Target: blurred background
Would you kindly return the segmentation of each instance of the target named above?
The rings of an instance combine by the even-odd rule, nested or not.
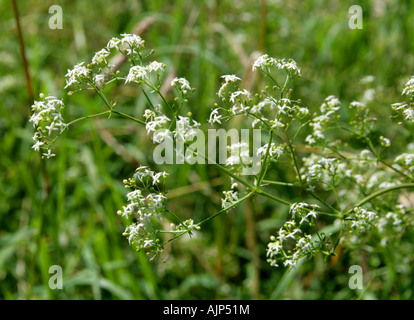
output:
[[[187,78],[197,90],[192,96],[188,109],[199,122],[205,123],[216,98],[222,74],[235,74],[245,79],[244,85],[253,89],[262,84],[262,78],[251,75],[251,63],[262,52],[278,58],[293,58],[302,68],[303,77],[293,83],[294,94],[312,111],[317,111],[326,96],[335,95],[345,104],[364,97],[368,86],[360,80],[369,75],[374,76],[374,81],[368,84],[375,92],[375,111],[379,117],[389,118],[389,104],[400,101],[402,86],[414,72],[414,35],[412,28],[414,9],[410,0],[330,1],[230,0],[180,1],[153,0],[39,1],[17,1],[32,91],[27,88],[12,0],[0,0],[0,196],[0,299],[358,299],[407,299],[413,297],[413,280],[410,274],[396,271],[394,256],[376,257],[383,272],[375,275],[368,273],[365,290],[352,290],[348,288],[349,266],[358,262],[357,254],[347,253],[326,261],[318,256],[289,273],[282,269],[271,268],[266,262],[266,244],[286,219],[288,209],[265,199],[256,199],[209,223],[191,240],[183,238],[165,248],[166,263],[158,259],[150,263],[144,254],[135,252],[122,235],[125,225],[116,212],[124,205],[126,192],[121,182],[139,165],[150,165],[153,169],[167,170],[152,163],[151,142],[143,129],[122,119],[97,119],[80,122],[68,131],[57,144],[55,158],[44,162],[32,148],[33,126],[28,122],[31,104],[41,92],[62,98],[66,101],[65,121],[104,110],[100,98],[85,92],[66,97],[64,75],[77,63],[90,60],[112,37],[138,30],[146,42],[146,47],[155,49],[154,58],[166,64],[169,74]],[[197,222],[219,210],[222,190],[229,190],[230,181],[210,166],[171,165],[168,169],[169,207],[183,218],[191,218]],[[125,113],[140,116],[146,107],[144,98],[137,89],[113,86],[108,94]],[[348,8],[356,3],[363,8],[363,29],[350,30]],[[63,271],[63,290],[51,290],[48,285],[50,265],[60,265]],[[63,9],[63,29],[49,29],[49,8],[57,4]],[[395,149],[410,142],[410,134],[403,130],[388,134],[397,138]],[[275,170],[275,177],[289,181],[288,173]],[[294,199],[298,196],[281,189],[284,198]]]

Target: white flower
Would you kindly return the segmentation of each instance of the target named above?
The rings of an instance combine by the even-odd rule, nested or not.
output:
[[[153,61],[148,65],[148,67],[147,68],[149,72],[155,71],[158,75],[160,71],[164,71],[165,69],[165,64],[159,63],[161,62]]]
[[[248,90],[244,89],[241,91],[237,91],[232,93],[229,100],[233,103],[237,102],[236,101],[236,98],[241,99],[241,97],[243,97],[248,100],[249,99],[251,94]]]
[[[110,55],[110,51],[104,48],[99,51],[95,53],[94,57],[92,59],[92,64],[98,65],[106,63],[106,57]]]
[[[132,48],[133,47],[139,48],[143,47],[145,42],[140,36],[133,34],[121,34],[122,37],[120,41],[121,41],[122,45],[128,45]]]
[[[104,85],[105,81],[105,76],[101,74],[97,74],[94,78],[94,82],[97,87],[102,87]]]
[[[130,244],[131,242],[135,237],[139,236],[139,231],[141,227],[144,227],[144,225],[140,223],[141,224],[133,224],[127,227],[125,231],[125,233],[128,233],[129,235],[128,240]]]
[[[298,233],[302,233],[302,231],[301,230],[297,228],[298,229],[295,229],[285,237],[285,239],[290,238],[295,239],[295,235]]]
[[[32,147],[35,151],[39,152],[40,150],[40,146],[44,145],[42,144],[44,143],[40,141],[36,141],[34,145]]]
[[[332,111],[336,111],[340,109],[341,103],[338,98],[334,97],[336,96],[331,95],[326,98],[324,102],[321,106],[320,109],[322,113],[329,116],[330,115]]]
[[[414,92],[414,77],[411,77],[405,85],[405,86],[402,92],[402,95],[412,95]]]
[[[57,156],[55,154],[51,153],[51,148],[50,150],[49,148],[47,153],[43,153],[43,157],[44,156],[48,159],[52,157]]]
[[[156,143],[160,144],[161,143],[167,139],[171,141],[172,139],[172,134],[170,130],[166,129],[159,129],[161,130],[156,130],[153,135],[153,142]]]
[[[143,116],[146,120],[146,121],[155,119],[156,115],[157,114],[153,111],[149,109],[146,109]]]
[[[232,191],[223,191],[223,193],[225,197],[222,200],[221,198],[222,203],[222,207],[225,208],[229,207],[230,206],[235,203],[238,199],[237,193],[238,192],[230,190]]]
[[[134,82],[139,83],[143,81],[147,78],[147,74],[148,70],[146,67],[140,66],[134,66],[130,68],[130,69],[125,82],[126,83]]]
[[[284,59],[281,60],[278,60],[278,68],[287,70],[291,75],[297,76],[301,76],[301,69],[293,59],[289,59],[286,63]]]
[[[379,137],[381,138],[379,138],[381,146],[385,147],[389,147],[391,146],[391,142],[390,139],[386,138],[382,136]]]
[[[414,121],[414,109],[405,109],[403,112],[405,116],[406,121],[407,120],[410,120]]]
[[[278,69],[282,70],[286,70],[290,76],[294,76],[296,77],[301,76],[301,70],[297,63],[292,59],[285,61],[285,59],[277,59],[270,57],[266,54],[265,54],[261,56],[253,63],[253,68],[252,66],[253,71],[258,69],[263,71],[267,71],[268,68],[275,65]]]
[[[87,82],[87,81],[90,76],[91,70],[84,66],[84,62],[83,62],[74,66],[73,70],[68,70],[68,72],[65,77],[66,77],[66,84],[65,88],[66,88],[73,85],[74,84],[79,84]]]
[[[208,122],[212,125],[217,122],[217,123],[221,124],[221,120],[220,120],[222,117],[223,116],[219,114],[218,109],[217,107],[216,109],[215,109],[211,112],[210,117],[208,121]]]
[[[175,87],[179,86],[178,87],[181,91],[183,90],[187,90],[191,91],[192,89],[190,85],[189,81],[184,78],[179,78],[175,77],[171,82],[171,86]]]
[[[224,75],[220,77],[224,79],[224,82],[217,93],[219,97],[223,97],[223,94],[224,92],[227,88],[230,83],[234,83],[241,80],[240,78],[234,75]]]
[[[375,96],[375,91],[376,93],[375,89],[372,88],[370,89],[365,90],[362,100],[365,102],[369,102],[373,100]]]
[[[143,247],[145,248],[151,246],[152,246],[154,241],[152,240],[144,240],[144,242]]]
[[[32,108],[33,113],[28,122],[32,122],[35,129],[36,129],[33,138],[34,144],[32,147],[34,150],[39,152],[41,146],[45,146],[49,140],[47,137],[50,137],[54,131],[63,131],[67,125],[63,122],[63,118],[61,114],[61,110],[63,109],[64,105],[63,101],[51,96],[46,97],[41,93],[41,101],[34,101]],[[49,152],[42,155],[49,158],[54,156],[49,148]]]
[[[286,126],[283,123],[277,119],[275,119],[271,121],[270,120],[271,128],[275,129],[276,128],[282,128]]]
[[[269,257],[272,258],[277,255],[278,255],[281,249],[283,249],[283,247],[278,240],[274,242],[270,242],[268,245],[267,256],[271,256]]]
[[[285,267],[289,267],[289,269],[293,269],[296,266],[297,260],[292,259],[288,259],[284,261],[284,265]]]
[[[146,126],[147,134],[151,133],[149,132],[154,132],[158,129],[160,129],[171,120],[167,117],[163,115],[162,116],[158,116],[152,121],[147,122]]]
[[[153,184],[156,184],[160,183],[160,178],[162,175],[162,173],[161,172],[157,173],[152,172]]]
[[[315,220],[317,217],[317,212],[312,210],[312,211],[309,212],[306,217],[309,217],[310,216],[314,218]]]
[[[187,220],[175,227],[177,231],[187,231],[196,230],[200,230],[201,227],[199,225],[195,224],[194,223],[193,219],[189,219]]]
[[[223,78],[224,78],[225,83],[235,82],[237,81],[241,81],[241,79],[235,75],[224,75],[220,77]]]
[[[261,56],[253,63],[253,65],[252,70],[254,71],[258,69],[262,69],[267,68],[276,64],[277,63],[276,59],[270,57],[266,54],[265,54]]]
[[[142,193],[141,190],[137,189],[133,191],[132,191],[127,194],[127,197],[128,201],[135,201],[140,200],[144,197],[142,197]]]
[[[110,39],[106,47],[109,50],[115,48],[119,49],[119,48],[121,44],[121,40],[117,38],[113,37],[114,38]]]

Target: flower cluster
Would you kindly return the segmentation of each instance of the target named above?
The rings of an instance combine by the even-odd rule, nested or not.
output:
[[[301,99],[295,99],[289,81],[301,76],[301,69],[294,60],[277,59],[264,54],[253,63],[252,69],[263,73],[269,84],[258,93],[242,88],[243,80],[234,74],[223,75],[217,95],[220,101],[214,104],[207,121],[211,125],[224,125],[229,119],[248,120],[242,124],[267,135],[264,145],[261,135],[258,147],[254,139],[252,148],[249,140],[233,141],[234,134],[227,134],[226,139],[231,138],[232,144],[219,152],[232,155],[214,166],[231,178],[231,190],[222,192],[221,207],[214,216],[226,212],[251,196],[263,196],[278,203],[289,206],[289,219],[282,225],[277,234],[270,237],[266,254],[270,265],[294,268],[300,259],[320,253],[326,256],[332,255],[335,248],[330,247],[330,237],[318,230],[326,221],[320,218],[326,216],[339,223],[330,227],[343,226],[336,242],[346,243],[347,237],[361,239],[359,233],[367,233],[373,229],[381,233],[402,232],[413,223],[395,190],[413,186],[414,164],[414,147],[409,147],[391,161],[383,156],[391,148],[391,140],[376,128],[377,119],[370,108],[376,91],[372,88],[365,91],[361,100],[351,102],[346,110],[336,96],[328,96],[321,105],[319,113],[311,114],[307,107],[303,107]],[[165,154],[175,154],[177,163],[194,163],[196,157],[210,160],[210,154],[201,156],[193,141],[198,138],[203,124],[194,119],[191,112],[183,115],[181,109],[195,90],[187,79],[180,76],[168,81],[174,98],[164,97],[161,88],[166,65],[157,61],[145,62],[150,54],[144,54],[144,40],[137,35],[124,34],[110,40],[104,48],[95,53],[90,63],[81,62],[67,72],[65,88],[73,90],[94,89],[109,110],[88,117],[116,114],[140,123],[156,144],[171,142],[172,150],[165,149]],[[163,251],[162,234],[174,235],[167,242],[182,235],[199,229],[203,221],[195,224],[192,218],[183,221],[167,208],[165,185],[167,172],[155,172],[146,167],[138,167],[130,179],[124,180],[125,187],[131,190],[126,194],[127,202],[118,213],[127,223],[124,233],[130,244],[155,256]],[[67,127],[78,120],[66,124],[62,116],[63,102],[54,97],[41,95],[41,100],[33,103],[30,121],[36,129],[33,148],[48,158],[53,156],[51,145]],[[141,119],[120,112],[107,99],[102,88],[111,81],[139,86],[148,103]],[[402,93],[410,101],[393,104],[392,109],[407,121],[414,122],[414,76],[406,84]],[[130,64],[127,74],[122,76],[110,63],[110,57],[115,51],[124,55]],[[280,194],[298,195],[293,202],[272,194],[272,185],[281,185]],[[240,174],[251,163],[259,165],[251,180]],[[270,180],[276,176],[282,178],[294,175],[294,182]],[[167,220],[175,222],[169,230],[161,230]],[[368,77],[362,81],[366,85],[374,80]],[[294,188],[294,192],[284,192],[281,188]],[[390,237],[384,236],[381,245],[385,245]],[[284,82],[280,82],[281,74],[285,76]],[[307,203],[316,200],[320,205]]]
[[[295,267],[300,258],[313,256],[317,252],[325,248],[326,244],[324,241],[316,241],[312,240],[312,236],[301,229],[305,224],[313,226],[314,222],[318,215],[315,210],[319,207],[316,205],[311,205],[304,202],[292,204],[289,211],[292,219],[284,223],[282,228],[279,229],[278,236],[271,236],[267,248],[267,261],[272,266],[278,267],[280,262],[281,263],[290,269]]]
[[[276,59],[269,56],[266,54],[261,56],[254,62],[252,67],[253,71],[256,70],[260,70],[267,73],[271,73],[269,72],[270,67],[275,66],[281,70],[286,70],[291,77],[301,77],[301,69],[293,59],[290,59],[286,62],[285,59]]]
[[[70,88],[74,90],[80,90],[91,87],[95,89],[101,88],[112,78],[117,78],[116,74],[113,73],[109,58],[114,49],[122,54],[135,63],[142,61],[143,55],[141,51],[144,47],[145,41],[137,35],[133,34],[122,34],[120,38],[113,38],[107,43],[106,47],[96,52],[89,64],[82,62],[76,65],[66,73],[66,84],[65,88]],[[132,67],[125,81],[126,83],[133,82],[138,82],[146,80],[153,71],[158,77],[165,68],[165,65],[155,61],[146,66],[137,65]]]
[[[140,50],[144,47],[145,42],[140,36],[133,34],[121,34],[121,38],[117,38],[115,37],[111,39],[108,43],[106,47],[108,50],[115,49],[124,54],[130,58],[133,58],[137,56],[140,57],[142,54]]]
[[[229,190],[231,191],[223,191],[224,198],[221,199],[222,204],[222,208],[225,209],[229,207],[239,200],[237,191]]]
[[[414,173],[414,153],[404,153],[397,156],[394,161],[395,165],[401,170],[404,170],[406,174],[410,174],[413,175]]]
[[[171,224],[171,227],[177,231],[181,231],[190,232],[193,230],[200,230],[201,228],[199,225],[195,224],[194,223],[193,219],[188,219],[177,225]]]
[[[377,213],[370,211],[360,207],[357,207],[353,209],[353,213],[347,221],[349,221],[351,230],[355,230],[360,232],[364,232],[369,229],[372,224],[373,220],[377,217]]]
[[[375,225],[378,229],[380,233],[390,235],[396,234],[400,234],[405,228],[410,227],[410,223],[412,225],[413,220],[407,213],[407,208],[401,204],[396,206],[394,210],[377,219]],[[381,240],[381,244],[385,246],[389,238],[385,237]]]
[[[150,239],[155,235],[148,230],[152,227],[151,219],[155,218],[156,222],[162,220],[162,216],[166,211],[166,195],[160,190],[165,183],[166,176],[169,175],[165,172],[157,172],[152,171],[145,166],[137,168],[132,178],[124,180],[125,187],[134,189],[127,194],[128,204],[116,213],[128,219],[132,216],[132,218],[137,221],[126,227],[124,234],[128,239],[129,243],[136,246],[137,250],[152,247],[157,251],[161,249],[157,239]]]
[[[59,135],[67,126],[62,116],[62,110],[64,109],[64,105],[63,101],[51,96],[44,97],[46,96],[44,94],[40,94],[41,101],[35,101],[31,108],[33,113],[29,120],[35,129],[35,133],[33,137],[34,144],[32,147],[35,151],[42,152],[45,150],[48,152],[42,153],[44,157],[49,158],[55,156],[51,150],[51,144],[53,140],[54,134],[56,131]]]
[[[271,158],[276,160],[280,158],[280,157],[284,152],[285,147],[281,145],[277,146],[276,147],[275,143],[271,143],[269,148],[269,144],[266,144],[261,147],[257,149],[257,155],[263,158],[265,155],[267,151],[268,147],[269,149],[269,154]]]
[[[325,99],[324,103],[320,106],[321,115],[314,118],[310,124],[310,126],[313,130],[311,134],[307,136],[305,140],[309,145],[313,145],[317,143],[325,144],[325,132],[339,120],[339,117],[336,112],[340,109],[341,103],[335,96],[330,96]]]
[[[414,122],[414,101],[413,103],[414,97],[414,77],[411,77],[407,82],[402,92],[402,95],[408,96],[410,100],[409,102],[403,102],[395,103],[391,105],[391,108],[404,118],[407,122],[408,121]]]
[[[159,77],[164,70],[165,72],[166,65],[156,61],[152,61],[149,65],[145,66],[139,66],[141,65],[131,67],[125,81],[125,83],[129,83],[134,82],[139,84],[139,83],[147,81],[150,81],[150,76],[151,72],[154,72],[158,78],[160,78]]]
[[[306,184],[308,190],[314,190],[318,187],[324,190],[330,190],[336,186],[345,179],[352,177],[352,169],[350,169],[346,162],[341,161],[336,158],[327,158],[323,156],[315,154],[311,154],[311,155],[303,159],[303,166],[300,171],[302,179]]]
[[[276,59],[264,54],[253,63],[253,70],[259,70],[263,72],[267,75],[270,75],[271,67],[275,67],[280,70],[284,70],[287,75],[284,87],[279,86],[276,81],[273,88],[268,87],[259,94],[254,95],[246,89],[239,87],[240,78],[235,75],[226,75],[222,76],[223,82],[217,94],[222,100],[220,104],[215,103],[208,121],[211,125],[216,124],[222,124],[222,120],[227,120],[235,116],[243,115],[251,119],[253,128],[267,129],[283,132],[288,129],[293,122],[297,119],[304,119],[309,113],[308,108],[300,106],[301,100],[293,100],[289,98],[290,90],[288,93],[287,86],[289,81],[300,75],[300,68],[292,59],[287,62],[283,59]],[[274,94],[276,90],[280,90],[281,94],[281,98],[276,98]]]

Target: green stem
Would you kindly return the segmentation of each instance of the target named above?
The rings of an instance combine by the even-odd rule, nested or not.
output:
[[[110,109],[108,110],[112,110],[113,109],[113,105],[110,104],[106,97],[99,88],[98,88],[92,83],[89,84],[93,87],[93,88],[95,91],[104,102],[107,106]]]
[[[129,115],[122,112],[115,110],[110,111],[115,114],[117,114],[125,118],[129,119],[138,123],[145,126],[146,124],[145,122]]]
[[[380,162],[389,168],[398,173],[402,175],[411,180],[414,180],[409,176],[405,174],[405,173],[389,164],[387,162],[380,158],[380,157],[376,151],[370,139],[369,138],[365,138],[365,142],[366,142],[369,148],[374,155],[377,159]]]
[[[282,89],[281,90],[281,95],[280,99],[282,99],[287,86],[290,80],[290,76],[288,75],[286,78],[285,82]]]
[[[234,174],[229,170],[223,166],[219,164],[215,161],[211,159],[206,155],[199,152],[197,152],[198,156],[199,156],[205,159],[206,163],[214,165],[215,167],[221,171],[222,171],[231,177],[238,182],[239,182],[250,189],[250,190],[254,190],[257,188],[246,181],[242,179]],[[186,146],[188,147],[188,145],[186,142]]]
[[[414,183],[405,183],[407,184],[402,184],[398,185],[388,188],[380,190],[366,197],[353,206],[353,208],[349,209],[347,212],[348,215],[353,209],[354,208],[359,207],[372,200],[373,199],[378,197],[389,192],[395,191],[396,190],[410,188],[414,188]]]
[[[300,183],[303,187],[303,181],[301,176],[300,173],[299,165],[298,164],[291,140],[290,140],[288,136],[287,141],[287,142],[291,156],[292,160],[293,160],[294,168],[298,177]]]
[[[197,225],[200,226],[210,220],[227,211],[236,206],[247,199],[254,195],[255,192],[250,192],[250,193],[243,197],[239,199],[235,202],[229,206],[217,212],[211,216],[198,223]],[[181,231],[183,232],[178,231],[180,232],[173,232],[178,234],[175,235],[175,236],[169,239],[161,245],[163,246],[172,241],[187,233],[189,231]]]
[[[272,139],[272,134],[270,131],[268,144],[265,156],[263,160],[262,166],[260,171],[259,174],[257,182],[257,186],[260,186],[261,183],[266,174],[269,163],[268,159],[270,151]]]
[[[314,192],[310,191],[310,195],[323,204],[328,208],[332,210],[334,212],[338,214],[340,214],[340,211],[335,208],[325,201],[315,194]]]
[[[285,200],[278,198],[277,197],[265,192],[261,190],[257,190],[257,194],[258,194],[273,200],[285,205],[291,206],[293,204]]]
[[[244,201],[253,196],[255,194],[254,190],[243,197],[239,199],[238,200],[227,207],[217,212],[211,216],[198,223],[197,225],[201,226],[203,224],[214,218],[222,213],[227,211],[231,209],[239,204]]]
[[[149,103],[153,111],[155,111],[155,108],[152,102],[149,98],[149,97],[142,86],[140,86],[141,89],[146,99]]]
[[[263,180],[262,182],[263,184],[276,185],[286,186],[293,187],[299,187],[299,185],[292,183],[277,181],[267,180]]]
[[[110,114],[112,110],[108,110],[106,111],[95,114],[85,116],[74,120],[66,124],[65,128],[61,131],[59,133],[52,141],[50,144],[50,146],[52,146],[68,127],[80,121],[87,119],[98,117],[106,114]]]

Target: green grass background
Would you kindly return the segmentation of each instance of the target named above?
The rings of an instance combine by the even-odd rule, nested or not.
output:
[[[290,273],[268,266],[265,260],[267,240],[286,220],[287,209],[262,199],[256,199],[207,224],[194,239],[179,239],[166,249],[165,263],[159,260],[149,262],[145,255],[134,251],[121,234],[126,225],[116,213],[126,200],[122,181],[140,164],[171,173],[167,185],[173,195],[168,205],[182,217],[199,221],[219,210],[221,191],[229,188],[229,181],[212,167],[178,165],[165,168],[152,165],[151,143],[143,129],[122,119],[84,121],[71,128],[58,143],[55,158],[45,162],[31,149],[33,129],[29,122],[31,101],[27,93],[11,0],[0,0],[0,186],[0,299],[358,299],[412,299],[414,283],[410,274],[395,271],[397,259],[391,253],[380,256],[379,268],[366,275],[364,290],[349,290],[348,283],[351,254],[346,252],[334,261],[325,261],[319,256]],[[388,104],[399,101],[402,85],[414,72],[414,38],[412,28],[414,13],[411,1],[321,1],[248,1],[242,0],[178,1],[154,0],[40,1],[29,0],[18,2],[27,58],[35,97],[41,92],[65,98],[67,120],[104,109],[99,98],[87,93],[78,93],[68,98],[63,89],[65,71],[81,61],[87,61],[114,36],[132,32],[137,23],[152,16],[155,20],[144,36],[147,48],[155,48],[155,58],[167,64],[169,71],[175,70],[177,75],[186,77],[196,89],[188,108],[199,121],[207,119],[223,74],[235,74],[242,77],[250,72],[249,58],[256,50],[280,58],[294,58],[302,68],[303,77],[294,83],[295,93],[312,111],[316,111],[326,96],[334,94],[346,103],[359,99],[364,90],[359,80],[366,75],[375,75],[379,117],[388,117]],[[109,94],[123,111],[139,116],[146,106],[144,98],[138,90],[113,87]],[[348,26],[348,7],[358,3],[363,9],[363,30],[351,30]],[[59,4],[63,10],[63,30],[51,30],[48,26],[50,5]],[[51,290],[48,285],[50,265],[60,265],[63,270],[63,290]],[[410,132],[385,132],[392,137],[397,150],[410,142]],[[273,172],[277,178],[289,180],[289,172]],[[284,192],[294,200],[297,195]]]

